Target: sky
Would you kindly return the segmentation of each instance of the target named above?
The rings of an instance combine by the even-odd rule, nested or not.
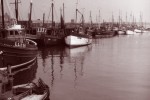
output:
[[[126,14],[127,16],[127,21],[132,21],[131,15],[134,15],[134,17],[136,20],[136,22],[140,21],[140,14],[142,17],[143,22],[150,22],[150,0],[54,0],[54,13],[55,21],[58,22],[60,21],[60,9],[61,9],[64,2],[65,7],[65,21],[70,23],[71,19],[75,19],[75,13],[76,5],[79,10],[79,11],[83,13],[84,17],[86,22],[90,22],[90,13],[91,11],[92,21],[94,22],[98,22],[100,18],[100,20],[102,23],[103,19],[105,21],[111,21],[112,19],[112,15],[114,16],[114,20],[117,21],[118,21],[119,17],[118,18],[119,14],[123,20],[126,21]],[[51,20],[50,8],[51,6],[52,0],[32,0],[32,1],[33,3],[33,8],[32,19],[37,20],[35,19],[40,19],[42,20],[43,13],[45,13],[45,19],[47,20]],[[21,2],[19,5],[19,13],[20,19],[26,20],[28,18],[29,8],[30,2],[31,0],[20,0]],[[10,4],[10,2],[14,2],[14,0],[7,0],[8,4],[6,5],[9,6],[5,9],[9,10],[8,9],[12,11],[9,11],[9,12],[11,16],[14,16],[14,5]],[[79,14],[78,18],[78,22],[79,21],[81,17]]]

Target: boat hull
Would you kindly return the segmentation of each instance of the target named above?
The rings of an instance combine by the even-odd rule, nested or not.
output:
[[[135,32],[131,30],[127,30],[126,33],[128,35],[134,35],[135,33]]]
[[[137,33],[143,33],[143,30],[137,29],[135,29],[134,32]]]
[[[64,45],[65,44],[64,39],[63,37],[55,36],[50,36],[46,35],[48,36],[44,36],[42,39],[43,46],[49,46],[60,45]]]
[[[92,37],[89,37],[85,36],[84,38],[84,36],[70,35],[65,37],[65,41],[66,45],[71,47],[82,46],[88,45],[92,43]]]
[[[0,55],[0,68],[3,68],[9,65],[12,66],[13,66],[24,63],[25,62],[27,62],[35,58],[37,54],[37,48],[26,48],[16,47],[8,45],[4,45],[0,44],[0,50],[2,53]]]
[[[117,34],[118,32],[118,35],[126,35],[126,32],[121,30],[118,30]]]

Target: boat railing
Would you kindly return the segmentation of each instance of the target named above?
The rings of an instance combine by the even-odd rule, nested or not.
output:
[[[26,39],[26,46],[29,47],[36,47],[37,45],[37,43],[29,39]]]
[[[27,65],[35,61],[36,61],[37,58],[36,57],[34,58],[29,61],[16,65],[11,66],[11,70],[22,67],[23,66]],[[7,66],[6,66],[2,68],[0,68],[0,71],[6,71],[7,70]]]
[[[29,39],[26,39],[24,43],[23,41],[22,43],[18,41],[15,41],[15,44],[11,46],[18,47],[22,47],[20,48],[24,47],[22,48],[31,47],[36,47],[37,45],[37,43]]]

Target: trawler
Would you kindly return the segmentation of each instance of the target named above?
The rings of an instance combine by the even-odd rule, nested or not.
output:
[[[2,14],[2,29],[0,31],[0,63],[0,70],[4,70],[7,69],[8,64],[10,66],[20,65],[13,68],[24,66],[23,65],[33,61],[36,57],[37,52],[36,52],[38,48],[37,47],[37,43],[29,39],[26,39],[26,31],[21,25],[17,24],[16,20],[14,19],[13,19],[11,24],[10,25],[6,27],[5,25],[4,18],[4,13],[3,0],[1,0]]]

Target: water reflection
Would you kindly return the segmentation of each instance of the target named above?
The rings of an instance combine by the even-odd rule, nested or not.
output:
[[[60,67],[60,71],[59,71],[61,74],[62,76],[63,74],[62,75],[64,61],[65,52],[64,54],[65,47],[63,46],[53,46],[55,47],[40,48],[39,52],[39,56],[38,58],[40,62],[41,63],[42,63],[42,65],[40,64],[39,66],[43,66],[43,71],[46,75],[47,72],[49,76],[51,81],[51,87],[53,87],[55,79],[55,74],[54,76],[55,72],[55,68],[53,67],[58,66]]]
[[[74,67],[73,71],[74,69],[74,77],[75,75],[74,80],[74,86],[78,85],[77,84],[76,81],[78,77],[78,72],[80,76],[83,76],[84,74],[84,64],[85,62],[84,61],[86,57],[86,54],[90,53],[88,52],[92,50],[92,45],[88,45],[88,46],[79,47],[75,48],[66,48],[66,50],[65,50],[68,57],[68,60],[72,67],[73,66]]]
[[[63,47],[63,49],[60,47],[55,47],[40,49],[38,59],[38,67],[37,71],[36,78],[41,77],[49,86],[51,91],[50,96],[51,100],[71,100],[69,99],[78,100],[100,100],[98,99],[104,100],[108,99],[109,100],[149,100],[150,96],[148,94],[150,90],[150,85],[149,71],[150,73],[149,65],[150,65],[149,61],[150,47],[149,43],[150,43],[149,35],[146,36],[142,35],[138,35],[134,36],[120,36],[112,38],[104,39],[95,39],[92,45],[76,48],[71,48]]]

